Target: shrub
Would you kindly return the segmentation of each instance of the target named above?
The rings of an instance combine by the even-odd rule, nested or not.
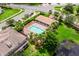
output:
[[[15,28],[14,26],[15,30],[19,31],[23,31],[22,30],[24,26],[24,23],[20,21],[18,21],[17,23],[16,21]]]
[[[45,16],[47,17],[51,14],[48,12],[41,12],[40,14]]]
[[[73,13],[73,4],[69,4],[71,3],[67,4],[64,8],[64,10],[65,10],[70,13]]]

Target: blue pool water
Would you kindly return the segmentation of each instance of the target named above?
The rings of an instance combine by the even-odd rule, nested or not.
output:
[[[45,31],[33,25],[29,27],[29,30],[35,33],[40,34],[44,32]]]

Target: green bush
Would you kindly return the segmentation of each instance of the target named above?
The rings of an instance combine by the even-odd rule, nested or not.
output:
[[[14,26],[15,30],[20,31],[22,31],[23,27],[24,27],[24,23],[22,21],[18,21],[17,23],[16,21],[15,28]]]
[[[58,11],[62,11],[60,10],[62,7],[62,6],[55,6],[54,9]]]
[[[51,14],[48,12],[41,12],[40,14],[45,16],[47,17]]]
[[[25,25],[32,21],[36,20],[35,19],[40,13],[36,15],[29,18],[24,21],[24,23]]]
[[[72,14],[74,9],[73,6],[73,4],[69,3],[68,4],[64,6],[64,10],[67,11],[67,12]]]
[[[33,18],[26,19],[24,22],[25,25],[34,20],[35,20],[35,17],[31,17]]]

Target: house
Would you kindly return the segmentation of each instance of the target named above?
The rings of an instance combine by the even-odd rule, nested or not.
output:
[[[20,33],[19,33],[15,30],[10,27],[7,28],[0,32],[0,55],[2,56],[6,55],[10,55],[16,52],[17,51],[18,51],[22,48],[27,44],[27,37],[23,35]]]
[[[42,23],[48,26],[49,26],[54,22],[56,22],[56,20],[52,19],[51,18],[40,15],[36,18],[37,21]]]
[[[72,41],[66,40],[65,40],[62,42],[61,43],[58,49],[57,50],[56,56],[79,56],[79,45],[78,45]]]

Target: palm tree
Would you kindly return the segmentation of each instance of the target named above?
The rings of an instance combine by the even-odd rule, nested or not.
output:
[[[73,24],[73,23],[76,18],[74,15],[68,15],[65,20],[65,22],[70,23],[68,24]]]
[[[54,14],[55,17],[58,17],[59,16],[59,12],[55,11]]]
[[[15,29],[15,30],[19,31],[23,31],[22,30],[24,26],[24,23],[22,21],[18,21],[19,22],[16,22],[14,27]]]
[[[49,26],[48,30],[55,31],[59,26],[59,21],[55,21],[57,22],[54,22],[50,25],[52,26]]]
[[[64,10],[67,11],[67,12],[72,14],[73,12],[73,4],[69,3],[68,4],[64,6]]]

